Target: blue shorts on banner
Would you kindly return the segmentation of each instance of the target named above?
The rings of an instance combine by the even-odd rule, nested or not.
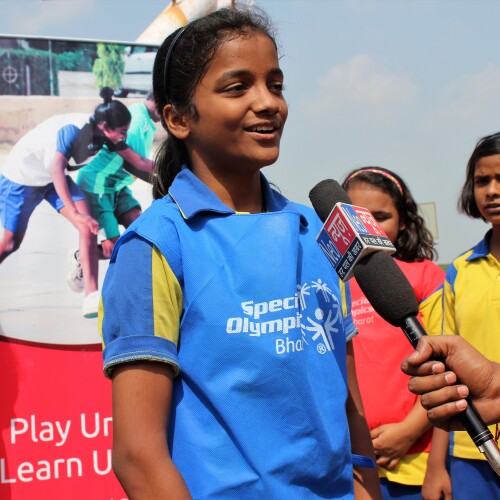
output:
[[[54,187],[53,183],[43,186],[27,186],[13,182],[0,174],[0,218],[3,228],[14,233],[24,233],[27,229],[29,218],[38,204],[45,199],[57,211],[61,210],[64,206]],[[74,181],[68,176],[66,176],[69,192],[74,202],[85,199],[84,195]]]

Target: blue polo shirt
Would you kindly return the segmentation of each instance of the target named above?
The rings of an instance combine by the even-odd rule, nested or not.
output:
[[[137,360],[152,360],[171,364],[176,372],[168,447],[194,498],[212,499],[353,498],[352,460],[345,406],[347,394],[345,342],[356,332],[349,310],[349,290],[341,283],[314,239],[322,225],[312,209],[287,201],[262,178],[267,213],[235,214],[186,167],[178,174],[167,196],[155,202],[134,222],[116,244],[103,287],[100,327],[103,338],[105,374],[109,375],[115,365]]]

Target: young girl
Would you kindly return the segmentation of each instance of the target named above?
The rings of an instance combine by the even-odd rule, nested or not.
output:
[[[56,210],[73,224],[79,232],[79,255],[83,272],[85,295],[82,310],[84,317],[96,317],[99,298],[97,287],[98,269],[96,235],[99,224],[90,216],[83,194],[65,171],[78,168],[101,149],[104,144],[116,151],[125,152],[127,147],[124,142],[130,122],[130,114],[123,103],[112,100],[113,90],[105,87],[100,94],[104,102],[97,106],[92,116],[80,113],[56,115],[42,122],[19,140],[8,155],[0,179],[0,216],[4,230],[0,245],[0,262],[19,248],[25,235],[30,217],[37,205],[44,199]],[[69,286],[81,292],[78,265],[76,271],[69,281]]]
[[[142,213],[140,204],[134,197],[128,186],[134,182],[134,175],[150,183],[153,164],[148,158],[153,142],[156,129],[155,123],[161,120],[156,109],[153,95],[151,91],[143,102],[133,104],[129,109],[131,116],[130,128],[128,129],[126,143],[131,152],[137,153],[140,161],[136,168],[137,162],[128,163],[119,152],[110,151],[105,145],[101,150],[92,160],[78,172],[77,183],[84,193],[89,206],[90,214],[99,222],[99,228],[103,231],[102,252],[105,259],[109,258],[120,234],[119,225],[127,227]]]
[[[483,240],[454,260],[447,269],[444,290],[444,314],[443,333],[461,336],[491,361],[500,362],[500,344],[495,337],[500,327],[500,305],[499,282],[500,260],[500,133],[482,138],[477,144],[467,164],[466,177],[459,201],[459,210],[470,217],[483,220],[491,225]],[[454,500],[476,498],[500,499],[500,480],[466,432],[454,432],[449,435],[444,431],[436,429],[433,439],[431,457],[434,474],[447,474],[445,462],[449,448],[449,469]],[[437,499],[442,492],[430,476],[429,486]],[[495,436],[494,426],[489,428]]]
[[[349,311],[348,288],[343,287],[314,239],[322,225],[312,209],[290,202],[271,188],[260,169],[277,161],[281,136],[288,113],[276,45],[263,14],[235,9],[223,9],[195,21],[168,37],[160,48],[154,65],[153,86],[157,109],[169,134],[155,161],[154,193],[156,200],[128,229],[115,246],[103,289],[100,325],[103,337],[105,373],[113,380],[113,468],[128,495],[133,498],[255,499],[260,498],[353,498],[355,488],[359,498],[379,498],[378,478],[370,458],[373,452],[356,382],[350,338],[356,333]]]
[[[407,390],[408,377],[400,372],[400,361],[414,350],[401,330],[385,322],[373,309],[355,281],[351,280],[352,313],[360,334],[353,340],[359,386],[374,447],[384,499],[420,499],[431,435],[430,424],[417,396]],[[441,295],[444,272],[432,261],[434,254],[432,237],[417,210],[417,206],[408,187],[398,175],[382,167],[365,167],[353,171],[348,175],[343,185],[354,204],[368,208],[397,249],[394,258],[412,285],[419,304],[419,314],[429,334],[441,332]]]

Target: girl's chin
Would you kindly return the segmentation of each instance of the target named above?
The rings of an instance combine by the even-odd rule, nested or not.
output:
[[[261,165],[262,167],[269,166],[273,164],[278,160],[279,156],[279,150],[277,150],[271,154],[265,155],[257,160]]]

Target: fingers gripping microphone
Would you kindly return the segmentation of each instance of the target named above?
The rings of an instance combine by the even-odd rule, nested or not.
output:
[[[351,203],[348,195],[335,180],[325,180],[316,185],[309,194],[312,205],[324,225],[317,239],[327,257],[334,266],[341,279],[345,280],[355,275],[358,284],[376,312],[391,325],[401,328],[414,348],[421,337],[427,335],[423,327],[417,318],[418,312],[418,303],[411,285],[404,274],[387,252],[388,246],[383,245],[379,248],[367,248],[354,258],[346,270],[341,263],[339,272],[339,260],[333,260],[331,246],[335,247],[337,253],[344,254],[343,239],[336,233],[344,229],[342,225],[336,224],[337,232],[329,230],[336,210],[345,209]],[[500,475],[500,451],[490,431],[469,400],[468,408],[459,416],[462,424],[478,448],[485,456],[495,472]],[[356,234],[348,237],[353,241],[362,235]],[[325,243],[325,232],[330,236],[329,244]],[[356,230],[351,226],[345,233]],[[359,207],[353,207],[356,211]],[[384,232],[378,227],[378,231]]]

